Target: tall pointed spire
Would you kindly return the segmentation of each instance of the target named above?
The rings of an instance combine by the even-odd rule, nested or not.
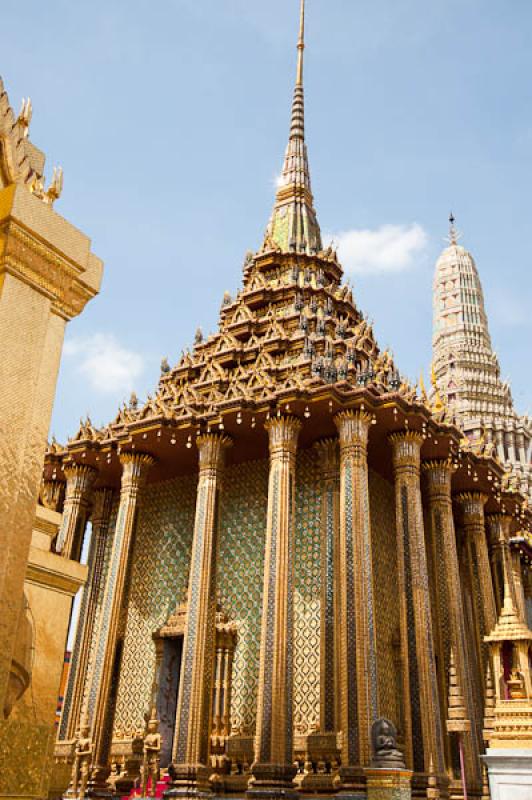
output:
[[[266,234],[264,248],[273,247],[285,252],[305,253],[311,255],[322,249],[321,234],[314,208],[305,140],[303,75],[305,40],[305,0],[301,0],[299,37],[297,47],[298,54],[296,78],[292,110],[289,140],[281,176],[278,182],[278,188],[274,208]]]

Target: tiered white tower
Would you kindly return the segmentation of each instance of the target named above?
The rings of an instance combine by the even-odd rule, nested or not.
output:
[[[509,383],[501,381],[499,363],[491,344],[482,288],[476,265],[472,255],[457,242],[457,231],[451,214],[449,245],[441,254],[436,264],[434,280],[433,341],[433,366],[436,383],[458,425],[462,428],[468,438],[494,449],[499,458],[513,472],[514,486],[532,497],[532,421],[528,415],[520,416],[515,412]]]

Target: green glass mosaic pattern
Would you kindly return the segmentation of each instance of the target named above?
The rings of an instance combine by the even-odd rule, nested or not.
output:
[[[187,586],[196,497],[197,475],[146,486],[141,497],[132,557],[131,579],[122,664],[116,709],[114,730],[127,737],[144,728],[143,716],[149,707],[155,667],[155,650],[152,635],[168,618],[182,599]]]
[[[370,507],[372,532],[374,600],[375,604],[378,677],[379,714],[391,719],[399,725],[401,717],[398,706],[400,699],[400,683],[397,679],[397,672],[392,644],[394,636],[398,636],[400,623],[397,590],[396,528],[395,511],[395,493],[393,485],[370,469],[369,476]]]
[[[233,686],[231,724],[233,732],[254,734],[256,718],[262,607],[263,565],[266,526],[268,481],[268,462],[265,460],[240,464],[226,469],[221,500],[221,525],[218,580],[219,596],[223,609],[237,625],[238,635],[233,668]]]
[[[294,724],[296,729],[307,730],[315,724],[319,724],[320,708],[320,651],[321,577],[321,495],[319,477],[314,451],[306,450],[298,454],[296,470],[296,535],[295,539],[294,648]]]

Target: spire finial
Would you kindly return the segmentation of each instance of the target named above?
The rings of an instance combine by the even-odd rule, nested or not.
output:
[[[264,239],[263,250],[277,249],[282,252],[304,253],[311,255],[321,252],[322,246],[321,234],[313,203],[305,137],[304,91],[303,84],[303,57],[305,46],[305,0],[300,0],[300,24],[297,48],[298,54],[296,79],[292,107],[289,140],[284,162],[282,173],[277,182],[278,188],[274,209]]]
[[[457,245],[460,235],[457,230],[455,226],[455,218],[453,213],[451,210],[449,217],[449,232],[448,241],[451,246]]]
[[[298,54],[297,77],[296,82],[298,86],[303,86],[303,66],[305,43],[305,0],[301,0],[300,15],[300,28],[297,48]]]

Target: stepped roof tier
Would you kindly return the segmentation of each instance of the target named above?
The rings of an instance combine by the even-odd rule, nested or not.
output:
[[[499,362],[493,349],[489,332],[482,287],[474,259],[470,252],[458,243],[458,235],[451,214],[449,245],[441,254],[435,268],[434,291],[433,366],[437,387],[449,408],[449,413],[475,445],[495,451],[511,476],[507,479],[516,487],[532,497],[532,422],[527,415],[519,415],[514,408],[509,384],[501,379]]]

